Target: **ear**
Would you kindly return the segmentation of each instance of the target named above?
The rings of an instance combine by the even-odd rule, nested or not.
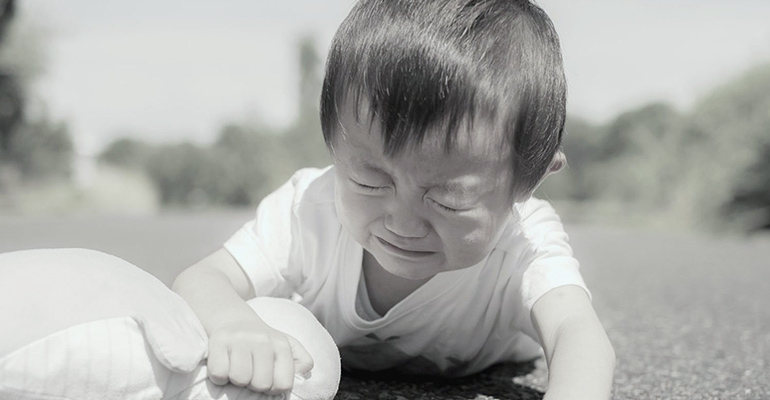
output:
[[[549,166],[545,176],[555,173],[559,171],[567,165],[567,161],[564,153],[559,149],[554,156]]]
[[[522,202],[527,200],[543,182],[548,176],[559,171],[563,168],[567,166],[567,162],[566,158],[564,154],[561,150],[558,150],[550,163],[546,172],[529,194],[522,199],[515,200],[518,202]]]

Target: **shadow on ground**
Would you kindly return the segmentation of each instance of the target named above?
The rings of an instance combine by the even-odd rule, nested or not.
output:
[[[478,374],[467,377],[452,379],[434,379],[400,375],[396,374],[344,372],[336,400],[360,400],[367,399],[390,400],[464,400],[487,399],[512,400],[540,400],[543,396],[542,392],[530,387],[513,382],[517,378],[527,376],[537,369],[535,361],[527,363],[496,365]]]

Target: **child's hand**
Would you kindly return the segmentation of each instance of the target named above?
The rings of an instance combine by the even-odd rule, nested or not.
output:
[[[229,382],[241,387],[245,386],[251,390],[268,394],[278,394],[290,391],[293,385],[295,373],[306,374],[313,368],[313,361],[310,355],[296,339],[272,328],[257,319],[248,321],[238,321],[221,326],[209,335],[208,375],[212,382],[218,385],[223,385]]]

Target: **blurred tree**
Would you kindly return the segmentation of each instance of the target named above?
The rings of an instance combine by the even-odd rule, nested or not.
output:
[[[746,171],[733,194],[724,208],[724,212],[728,218],[736,218],[740,220],[741,226],[750,231],[759,230],[770,230],[770,140],[762,146],[759,159]]]
[[[283,145],[279,136],[264,128],[239,125],[229,125],[223,129],[212,150],[216,159],[222,163],[224,168],[220,183],[220,191],[225,204],[242,206],[255,204],[266,195],[285,181],[295,168],[295,162],[289,149]]]
[[[265,129],[247,125],[232,124],[224,127],[215,143],[207,147],[187,143],[155,146],[129,139],[119,139],[106,148],[99,158],[101,162],[125,168],[144,170],[155,186],[164,206],[179,207],[244,206],[253,205],[286,180],[294,170],[296,161],[278,136]]]
[[[25,111],[29,98],[27,94],[35,80],[41,76],[45,69],[49,32],[45,27],[22,15],[15,16],[15,2],[11,0],[0,0],[0,37],[2,41],[0,49],[0,170],[14,170],[13,174],[1,173],[0,178],[18,174],[27,179],[42,180],[68,178],[72,175],[73,144],[68,129],[64,123],[53,121],[46,111],[44,105],[40,104],[41,111],[35,115]],[[9,179],[0,179],[0,186],[14,186],[14,182],[9,183]]]
[[[562,146],[568,160],[567,169],[546,180],[540,192],[548,198],[581,201],[599,200],[620,203],[635,203],[645,208],[661,207],[667,200],[675,179],[684,119],[672,106],[664,103],[651,103],[621,114],[604,126],[595,125],[572,115],[568,117]]]
[[[36,80],[44,74],[48,63],[48,50],[52,32],[48,26],[35,19],[30,14],[15,13],[14,0],[0,0],[0,9],[6,8],[0,19],[3,27],[0,31],[2,40],[0,50],[0,68],[5,73],[12,75],[17,78],[24,93],[29,92],[30,86],[34,84]],[[4,12],[10,12],[10,16],[6,16]]]
[[[283,132],[273,132],[266,127],[256,123],[232,123],[223,127],[215,143],[209,147],[201,147],[188,143],[176,145],[155,146],[129,139],[120,139],[110,144],[99,157],[100,161],[125,168],[144,169],[158,190],[163,204],[167,206],[243,206],[257,204],[262,198],[288,179],[294,171],[303,167],[328,165],[331,161],[320,130],[319,109],[321,81],[321,63],[313,42],[308,36],[298,42],[299,76],[297,117],[290,127]]]
[[[299,101],[298,99],[299,120],[305,122],[311,118],[318,119],[322,81],[322,64],[313,39],[309,36],[304,36],[299,41],[297,45],[299,72]]]
[[[23,102],[22,98],[21,89],[14,76],[6,73],[0,72],[0,161],[7,156],[11,139],[22,119]]]
[[[735,213],[721,213],[736,196],[743,198],[749,193],[762,193],[762,187],[751,188],[763,180],[749,177],[752,166],[763,165],[761,149],[770,142],[770,63],[749,69],[743,74],[718,87],[702,99],[695,107],[689,124],[685,130],[688,151],[681,154],[685,167],[681,172],[687,190],[680,191],[682,197],[679,201],[697,216],[711,218],[711,228],[720,228],[726,224],[741,228]]]
[[[8,25],[12,18],[15,13],[15,0],[0,0],[0,43],[2,43],[3,38]]]
[[[153,150],[152,146],[144,142],[135,139],[125,138],[114,140],[99,156],[99,161],[120,167],[135,170],[143,170],[152,154]]]
[[[21,90],[14,76],[4,71],[5,67],[0,69],[0,162],[7,157],[7,152],[11,136],[21,119],[22,115],[22,101]],[[2,46],[10,23],[15,13],[15,4],[13,0],[0,0],[0,46]]]
[[[668,204],[671,193],[675,189],[680,161],[679,155],[682,147],[682,132],[686,120],[670,105],[665,103],[652,103],[621,114],[608,124],[603,151],[603,157],[606,162],[600,170],[594,170],[592,177],[607,183],[602,189],[600,195],[611,200],[638,204],[644,208],[660,210]]]
[[[319,111],[320,107],[320,96],[323,76],[322,65],[314,42],[311,37],[305,36],[298,41],[297,52],[299,60],[299,85],[298,89],[297,118],[291,126],[282,136],[282,140],[287,149],[291,149],[296,168],[307,167],[321,167],[331,164],[331,158],[324,142],[321,130]]]
[[[52,122],[48,117],[44,116],[36,120],[23,123],[18,129],[18,133],[10,137],[7,153],[8,161],[17,167],[23,177],[38,180],[58,179],[71,177],[72,171],[73,144],[66,124]]]
[[[206,149],[190,143],[158,146],[157,151],[152,152],[147,162],[147,172],[159,192],[162,203],[169,206],[206,206],[216,202],[216,195],[207,189],[216,183],[217,179],[222,176],[221,171],[216,169],[216,165],[211,159]]]
[[[664,103],[650,103],[636,109],[625,112],[619,115],[607,125],[603,146],[603,157],[607,159],[630,152],[638,151],[651,142],[660,142],[662,138],[670,134],[681,127],[681,117],[671,105]]]

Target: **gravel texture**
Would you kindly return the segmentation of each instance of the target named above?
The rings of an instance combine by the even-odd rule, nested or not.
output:
[[[430,379],[399,376],[363,375],[344,374],[336,399],[340,400],[375,399],[388,400],[438,400],[442,399],[459,400],[471,399],[527,400],[541,399],[543,395],[542,390],[547,378],[544,365],[540,366],[541,361],[522,364],[507,364],[491,367],[482,373],[463,378],[450,380]]]
[[[576,227],[570,230],[576,255],[584,266],[583,274],[594,295],[593,303],[614,346],[618,360],[614,384],[614,399],[770,399],[770,240],[766,238],[718,238],[684,234],[625,231]]]
[[[593,294],[593,303],[614,346],[618,359],[613,390],[615,399],[770,399],[770,238],[722,238],[666,232],[645,232],[594,227],[567,226],[576,256],[581,261],[583,274]],[[147,217],[0,218],[0,252],[41,247],[88,247],[112,253],[146,269],[168,284],[181,269],[214,250],[254,212],[247,211],[207,214],[169,214]],[[344,376],[336,399],[540,399],[547,384],[547,374],[543,360],[525,364],[497,366],[471,377],[447,381],[385,376]]]

